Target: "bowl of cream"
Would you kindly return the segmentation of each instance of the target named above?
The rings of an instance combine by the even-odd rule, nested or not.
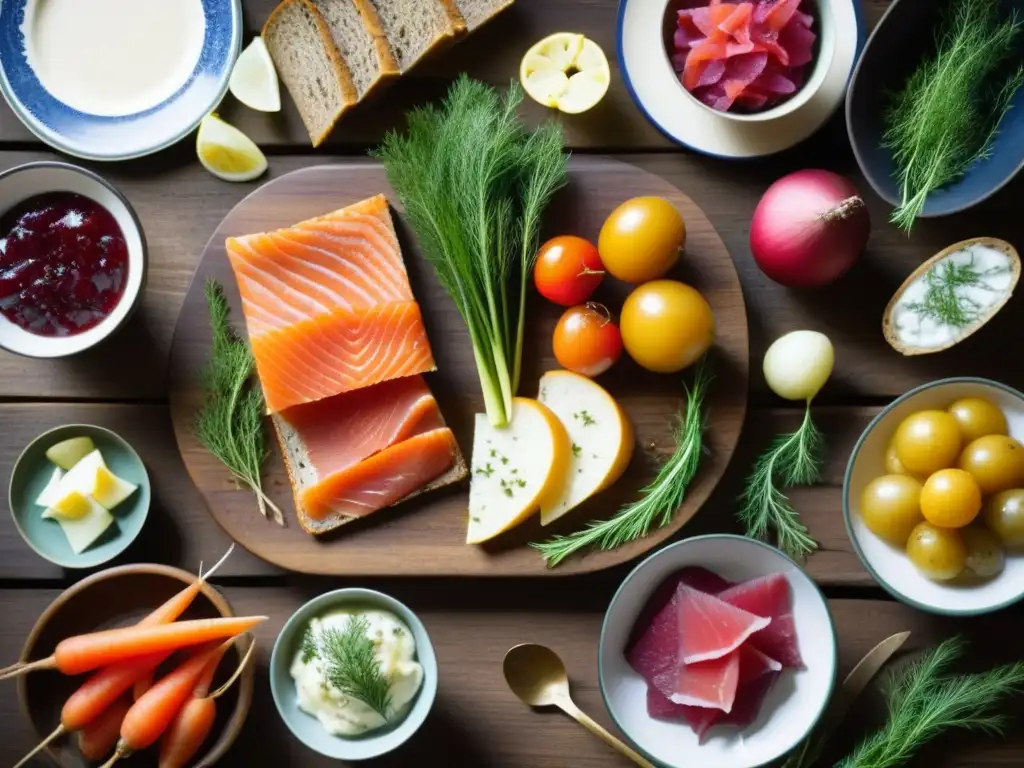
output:
[[[279,713],[294,736],[315,752],[342,761],[372,759],[388,753],[405,743],[425,721],[436,695],[438,675],[434,649],[422,623],[408,607],[388,595],[368,589],[348,588],[326,593],[307,602],[289,619],[275,641],[270,664],[271,691]]]

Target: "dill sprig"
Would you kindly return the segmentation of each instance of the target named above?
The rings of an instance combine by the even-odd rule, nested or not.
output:
[[[907,309],[939,323],[962,329],[975,322],[985,307],[972,299],[959,289],[983,285],[983,277],[995,275],[1009,270],[1007,266],[994,266],[984,272],[978,271],[972,254],[969,263],[957,263],[949,259],[942,260],[927,272],[925,277],[926,289],[923,301],[906,303]]]
[[[965,644],[961,638],[954,637],[933,648],[918,660],[891,674],[884,688],[889,718],[884,727],[861,742],[851,754],[837,764],[835,768],[894,768],[905,765],[921,747],[945,731],[956,728],[1000,735],[1008,724],[1008,717],[992,712],[1002,699],[1024,691],[1024,663],[1019,662],[978,673],[948,676],[949,667],[964,654]]]
[[[602,550],[611,550],[648,535],[653,527],[667,526],[682,504],[690,484],[697,472],[702,455],[706,452],[703,440],[706,418],[704,407],[705,394],[713,377],[708,364],[702,359],[697,368],[692,387],[687,388],[687,404],[675,431],[675,452],[663,465],[654,480],[642,490],[639,500],[622,508],[616,515],[607,520],[592,522],[583,530],[564,536],[556,536],[545,542],[530,544],[540,552],[550,568],[576,552],[593,547]]]
[[[209,360],[199,374],[204,392],[204,400],[195,420],[194,432],[201,444],[227,467],[237,481],[249,487],[256,496],[259,510],[265,517],[269,506],[277,523],[284,525],[283,513],[262,491],[261,468],[267,454],[262,417],[264,402],[260,388],[249,385],[255,366],[254,358],[247,344],[236,335],[229,322],[230,309],[222,287],[216,280],[208,279],[205,284],[205,296],[209,312],[212,334],[212,346]]]
[[[384,165],[388,178],[401,200],[425,258],[432,264],[439,280],[456,305],[468,329],[489,420],[497,427],[508,423],[521,372],[527,286],[537,248],[540,216],[554,194],[567,180],[561,127],[551,122],[527,133],[515,112],[523,93],[514,82],[505,94],[463,75],[453,84],[441,106],[418,107],[407,115],[407,133],[389,132],[375,155]]]
[[[364,703],[387,721],[391,703],[390,680],[383,672],[375,651],[374,641],[368,636],[369,625],[364,616],[352,615],[348,619],[343,629],[328,627],[321,630],[314,639],[311,632],[304,636],[301,649],[304,663],[308,663],[306,653],[311,652],[310,658],[319,658],[323,664],[322,671],[327,682],[343,694]]]
[[[801,426],[794,432],[778,436],[767,450],[759,456],[746,482],[744,493],[741,497],[739,517],[746,527],[746,535],[753,538],[773,540],[780,549],[796,559],[802,559],[815,550],[818,546],[781,489],[799,485],[812,485],[820,480],[822,461],[823,439],[812,418],[808,401]]]
[[[998,0],[953,0],[936,35],[936,52],[921,63],[892,100],[884,116],[885,128],[882,145],[892,151],[902,203],[891,214],[891,221],[909,232],[931,192],[961,178],[972,163],[989,157],[1000,122],[1010,108],[1015,92],[1024,82],[1024,65],[1006,75],[1003,67],[1015,53],[1020,25],[1017,15],[1004,16]]]

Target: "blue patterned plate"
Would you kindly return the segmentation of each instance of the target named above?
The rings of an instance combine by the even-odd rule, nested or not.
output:
[[[241,45],[242,27],[240,0],[194,0],[201,6],[204,24],[202,44],[195,42],[196,55],[189,74],[182,76],[183,82],[159,103],[128,114],[94,114],[72,107],[49,92],[31,66],[26,48],[26,31],[31,40],[33,27],[46,12],[46,4],[55,0],[3,0],[0,4],[0,89],[13,111],[34,134],[53,147],[70,155],[93,160],[114,161],[147,155],[169,146],[189,134],[206,114],[216,107],[226,92],[232,67]],[[191,62],[184,61],[185,71]]]

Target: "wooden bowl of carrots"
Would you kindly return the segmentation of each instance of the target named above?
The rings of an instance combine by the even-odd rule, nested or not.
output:
[[[251,706],[255,665],[247,658],[253,640],[238,632],[264,618],[236,619],[223,596],[196,574],[160,564],[135,564],[111,568],[91,575],[66,590],[47,607],[28,636],[18,664],[0,673],[17,674],[19,700],[44,745],[40,750],[62,766],[110,765],[131,754],[130,765],[174,766],[183,763],[198,768],[215,764],[235,741]],[[119,679],[118,687],[130,686],[110,703],[98,692],[112,679]],[[182,761],[182,751],[192,753]]]

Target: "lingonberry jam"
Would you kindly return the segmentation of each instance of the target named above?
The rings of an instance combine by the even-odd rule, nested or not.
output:
[[[93,328],[112,312],[123,296],[128,274],[128,251],[122,231],[112,214],[97,202],[75,193],[57,192],[35,196],[20,203],[0,218],[0,310],[6,318],[29,332],[44,336],[71,336]]]

